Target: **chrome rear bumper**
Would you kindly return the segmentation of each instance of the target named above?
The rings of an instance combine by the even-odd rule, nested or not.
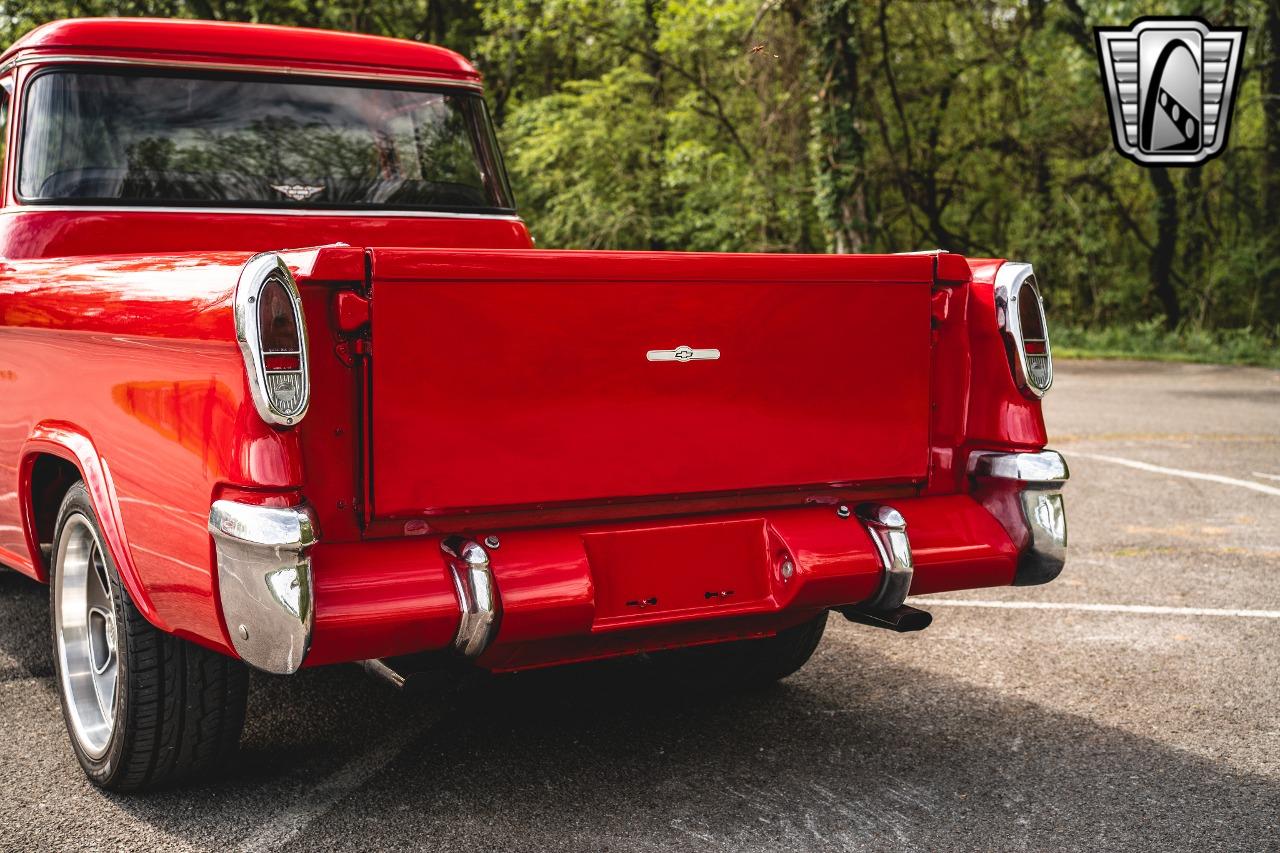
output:
[[[216,547],[220,604],[227,631],[237,653],[246,663],[272,674],[291,674],[300,669],[310,647],[314,620],[314,601],[310,549],[317,540],[315,520],[311,509],[305,505],[285,508],[258,506],[220,499],[211,506],[208,527]]]
[[[1045,583],[1057,578],[1065,563],[1067,540],[1067,523],[1061,489],[1069,478],[1068,468],[1063,456],[1055,451],[1045,450],[1037,453],[1012,453],[980,452],[970,457],[969,471],[975,482],[974,496],[1004,526],[1020,552],[1013,585],[1032,585]]]

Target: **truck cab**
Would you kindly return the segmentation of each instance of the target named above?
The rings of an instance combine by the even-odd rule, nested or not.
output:
[[[1040,401],[1053,382],[1052,354],[1042,300],[1030,265],[940,252],[828,256],[538,250],[519,216],[475,68],[442,47],[342,33],[197,21],[99,19],[57,22],[35,30],[0,57],[6,124],[0,239],[0,562],[49,585],[56,669],[72,746],[90,780],[130,791],[208,774],[235,752],[249,667],[284,676],[310,666],[359,662],[399,683],[417,670],[505,672],[624,655],[725,685],[777,680],[800,668],[820,641],[828,613],[898,632],[924,629],[931,617],[906,596],[1053,580],[1065,564],[1064,459],[1048,448]]]

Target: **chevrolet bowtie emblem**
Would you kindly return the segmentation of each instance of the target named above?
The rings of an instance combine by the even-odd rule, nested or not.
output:
[[[1143,165],[1199,165],[1222,152],[1227,140],[1235,91],[1238,85],[1246,30],[1242,28],[1213,28],[1195,18],[1143,18],[1128,27],[1101,27],[1094,30],[1116,148],[1123,155]]]
[[[697,360],[719,360],[720,350],[712,348],[706,349],[696,349],[686,346],[679,346],[674,349],[666,350],[649,350],[646,355],[647,360],[651,362],[685,362]]]

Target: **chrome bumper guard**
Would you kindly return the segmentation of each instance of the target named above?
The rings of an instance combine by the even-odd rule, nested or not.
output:
[[[909,592],[914,572],[914,567],[910,543],[904,518],[895,508],[886,505],[870,502],[857,505],[854,513],[871,538],[882,567],[882,580],[878,591],[871,599],[858,605],[859,610],[878,612],[892,611],[902,606]]]
[[[460,621],[454,641],[455,649],[466,657],[473,658],[481,654],[489,644],[496,632],[499,613],[499,602],[487,552],[478,543],[460,536],[449,536],[441,542],[441,549],[447,560],[459,603]]]
[[[1069,478],[1068,467],[1062,455],[1050,449],[1035,453],[1006,453],[984,452],[971,455],[969,470],[975,482],[975,496],[1004,527],[1019,548],[1020,554],[1013,585],[1034,585],[1049,582],[1057,577],[1065,564],[1067,541],[1067,523],[1061,489]]]
[[[311,644],[314,615],[314,604],[311,563],[308,551],[317,540],[315,517],[306,505],[287,508],[258,506],[220,499],[210,509],[208,528],[215,542],[220,600],[223,617],[235,651],[247,664],[272,674],[293,674],[301,667]]]

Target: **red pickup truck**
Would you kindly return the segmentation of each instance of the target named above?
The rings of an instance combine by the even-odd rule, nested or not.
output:
[[[1064,562],[1063,459],[1046,445],[1040,401],[1053,377],[1042,303],[1029,265],[936,252],[864,257],[536,251],[513,201],[475,69],[441,47],[340,33],[195,21],[75,20],[39,27],[0,57],[5,149],[0,253],[0,562],[49,585],[56,680],[76,757],[95,784],[125,791],[207,774],[235,749],[245,715],[248,665],[273,674],[357,660],[389,678],[461,668],[503,672],[620,655],[648,654],[655,666],[725,685],[776,681],[801,667],[820,640],[828,612],[898,632],[924,628],[930,616],[904,603],[906,595],[1050,581]]]

